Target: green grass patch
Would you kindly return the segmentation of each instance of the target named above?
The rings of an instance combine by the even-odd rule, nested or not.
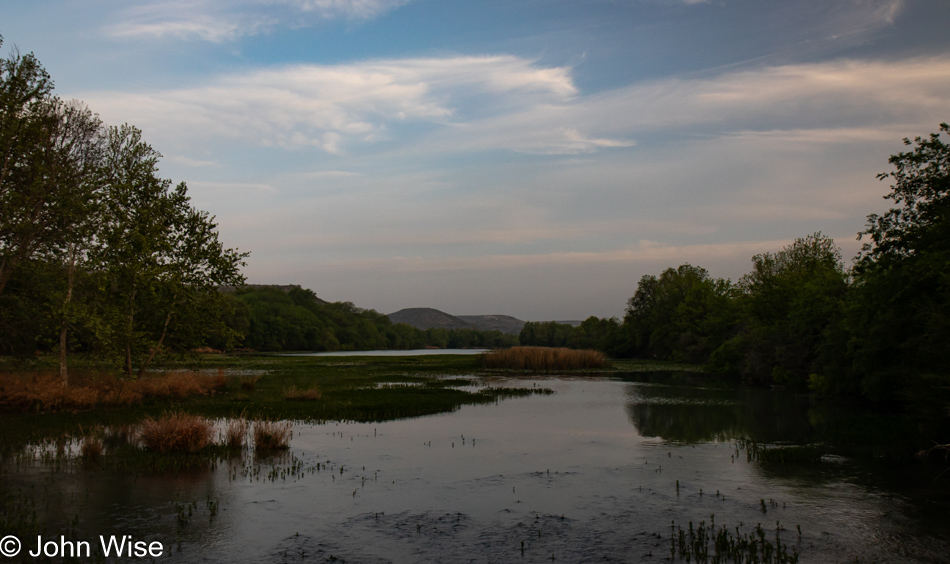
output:
[[[0,414],[0,424],[4,429],[0,442],[0,454],[57,437],[80,437],[90,428],[136,426],[149,418],[158,419],[168,411],[180,411],[213,420],[241,418],[253,420],[287,420],[316,423],[335,420],[370,422],[413,417],[453,411],[464,405],[489,403],[550,390],[480,387],[479,369],[474,356],[440,355],[413,357],[303,357],[252,355],[242,356],[206,355],[197,358],[166,361],[157,368],[163,371],[187,371],[223,379],[223,385],[211,394],[199,394],[182,397],[143,396],[140,402],[129,405],[103,404],[87,409],[44,411],[36,405],[27,410],[8,408]],[[9,370],[20,378],[45,362],[41,359],[29,366]]]

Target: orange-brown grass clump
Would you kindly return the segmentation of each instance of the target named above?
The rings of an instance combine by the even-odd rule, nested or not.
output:
[[[244,445],[246,440],[248,429],[248,423],[243,417],[236,419],[232,419],[229,423],[225,433],[225,445],[230,449],[236,450],[241,449]]]
[[[50,373],[8,374],[0,375],[0,409],[77,410],[89,409],[100,406],[132,405],[151,398],[159,399],[166,398],[180,399],[195,395],[209,395],[226,386],[226,378],[220,373],[212,377],[199,372],[178,371],[131,380],[122,379],[109,375],[86,373],[71,374],[69,386],[64,388],[59,375]]]
[[[282,422],[265,420],[257,420],[254,425],[254,438],[256,450],[281,450],[289,448],[289,441],[292,434],[291,427],[291,423],[286,421]]]
[[[607,364],[607,359],[603,352],[592,350],[576,350],[564,348],[536,347],[513,347],[509,349],[481,354],[480,359],[483,367],[488,368],[527,370],[541,372],[605,368]]]
[[[197,452],[209,444],[214,434],[213,425],[205,419],[198,416],[181,412],[168,414],[157,420],[147,417],[142,425],[140,436],[146,448],[159,453],[178,452]]]
[[[310,401],[320,399],[322,394],[319,388],[300,389],[295,386],[291,386],[289,389],[285,390],[284,397],[287,400],[291,400]]]
[[[88,461],[96,460],[103,454],[104,448],[102,440],[96,436],[87,436],[83,438],[80,450],[81,458]]]

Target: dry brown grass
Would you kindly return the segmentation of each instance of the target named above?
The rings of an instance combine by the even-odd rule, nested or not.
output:
[[[96,436],[84,436],[80,449],[80,455],[82,459],[90,461],[98,459],[104,453],[104,446],[102,440]]]
[[[287,400],[310,401],[316,400],[321,398],[322,394],[319,388],[300,389],[295,386],[292,386],[284,391],[284,398]]]
[[[161,453],[176,452],[197,452],[209,444],[213,437],[214,432],[213,425],[207,420],[198,416],[180,412],[167,414],[159,419],[146,418],[143,422],[140,435],[145,447],[150,450]]]
[[[225,444],[228,448],[236,450],[243,448],[246,441],[248,429],[248,423],[246,419],[240,418],[236,419],[232,419],[229,423],[225,433]]]
[[[0,409],[30,410],[84,410],[101,406],[132,405],[151,398],[163,398],[180,399],[195,395],[209,395],[225,387],[226,379],[222,373],[212,376],[199,372],[177,371],[130,380],[122,379],[110,375],[77,373],[70,376],[70,386],[64,388],[58,374],[48,373],[19,374],[9,373],[0,375]]]
[[[254,423],[254,428],[253,432],[255,445],[255,450],[281,450],[289,448],[289,444],[292,434],[291,428],[292,424],[286,421],[279,421],[259,420]]]
[[[509,349],[481,354],[480,359],[483,367],[490,368],[527,370],[541,372],[603,368],[607,366],[607,359],[603,352],[592,350],[576,350],[564,348],[536,347],[513,347]]]

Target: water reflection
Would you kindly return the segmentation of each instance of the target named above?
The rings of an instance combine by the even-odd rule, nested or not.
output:
[[[43,534],[89,535],[116,532],[164,542],[167,562],[248,562],[344,561],[351,562],[550,562],[592,562],[599,561],[662,562],[669,554],[669,525],[709,520],[750,533],[759,522],[774,536],[775,522],[783,524],[782,540],[801,552],[803,562],[841,562],[856,558],[882,562],[939,562],[950,550],[947,492],[933,486],[933,477],[878,462],[767,466],[737,458],[731,438],[746,437],[762,442],[794,442],[837,420],[834,411],[785,391],[705,386],[658,373],[640,381],[581,378],[514,379],[498,382],[504,386],[549,387],[558,393],[483,405],[463,406],[456,412],[390,422],[295,425],[290,451],[279,457],[257,458],[250,452],[188,471],[154,473],[56,463],[57,443],[47,445],[54,458],[27,466],[3,461],[0,493],[20,492],[25,515],[38,510]],[[111,432],[117,449],[134,441],[133,433]]]
[[[625,391],[627,412],[631,421],[642,436],[687,443],[731,440],[745,438],[760,442],[800,442],[808,440],[813,430],[809,417],[810,405],[808,399],[790,392],[748,388],[737,389],[675,385],[655,381],[667,382],[674,379],[667,373],[637,374],[635,378],[646,380],[629,384]]]

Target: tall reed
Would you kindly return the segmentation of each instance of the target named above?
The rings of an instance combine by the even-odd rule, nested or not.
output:
[[[248,425],[247,420],[242,417],[235,419],[231,419],[225,433],[225,445],[230,449],[237,450],[242,448],[246,441],[248,429]]]
[[[540,372],[603,368],[607,366],[607,359],[603,352],[592,350],[576,350],[564,348],[538,347],[514,347],[504,350],[491,352],[480,355],[480,360],[483,367],[488,368],[526,370]]]

